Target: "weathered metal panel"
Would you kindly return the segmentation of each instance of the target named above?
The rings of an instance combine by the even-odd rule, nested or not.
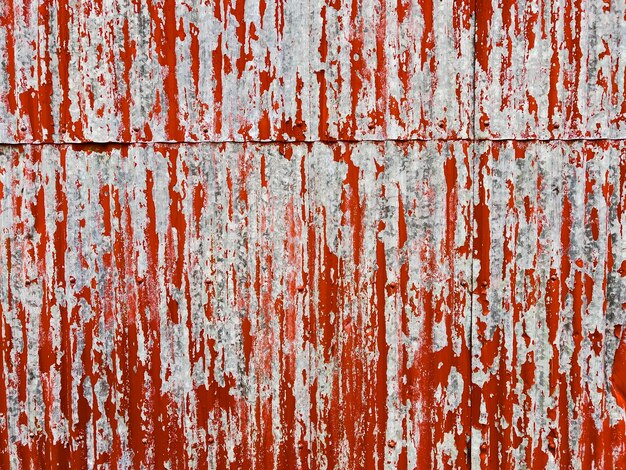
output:
[[[315,118],[314,135],[324,138],[357,139],[401,139],[468,138],[473,137],[473,95],[474,25],[473,2],[469,0],[417,0],[397,1],[357,0],[352,2],[318,1],[312,16],[314,20],[312,58],[312,72],[317,78],[311,97]]]
[[[469,142],[381,143],[346,144],[42,145],[0,147],[0,297],[2,344],[0,359],[0,465],[4,468],[45,468],[62,463],[78,469],[103,465],[118,468],[211,467],[278,468],[468,467],[470,420],[470,344],[471,218],[470,147]]]
[[[626,335],[626,246],[624,209],[626,202],[626,148],[623,142],[576,142],[487,142],[478,144],[475,163],[474,190],[475,195],[473,244],[475,253],[472,340],[472,462],[475,468],[626,468]]]
[[[1,4],[0,51],[4,51],[0,69],[0,142],[267,141],[379,138],[467,138],[471,136],[473,100],[473,14],[470,0],[409,0],[405,1],[359,0],[349,3],[315,0],[215,1],[149,1],[7,0]]]
[[[542,139],[559,138],[575,139],[588,137],[613,139],[626,137],[626,64],[623,58],[626,45],[626,4],[625,0],[603,1],[557,0],[502,1],[478,0],[476,7],[476,128],[477,138],[517,139],[534,138]]]
[[[107,0],[4,0],[0,10],[0,468],[494,468],[626,468],[626,227],[625,65],[626,1],[358,0],[347,2],[324,0]]]

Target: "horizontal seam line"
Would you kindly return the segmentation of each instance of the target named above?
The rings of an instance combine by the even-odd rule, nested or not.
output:
[[[124,146],[143,145],[167,145],[240,144],[281,145],[312,144],[319,143],[323,144],[344,143],[376,143],[395,142],[400,143],[423,142],[474,142],[478,143],[485,142],[581,142],[586,141],[595,142],[615,142],[626,141],[626,137],[620,138],[582,138],[499,138],[495,139],[477,138],[425,138],[403,139],[342,139],[285,141],[247,140],[243,141],[235,140],[205,140],[183,141],[75,141],[49,142],[0,142],[1,146],[56,146],[106,145]]]

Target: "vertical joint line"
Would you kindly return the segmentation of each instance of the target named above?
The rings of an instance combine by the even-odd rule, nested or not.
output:
[[[474,319],[473,304],[474,299],[473,294],[475,288],[474,265],[475,258],[474,253],[474,233],[476,220],[474,216],[476,201],[475,161],[477,153],[476,146],[478,142],[477,137],[476,115],[477,111],[477,88],[476,84],[477,78],[476,69],[477,57],[476,53],[477,43],[477,38],[478,6],[479,0],[472,0],[473,29],[472,40],[473,41],[472,84],[471,130],[470,157],[469,168],[471,185],[470,228],[469,240],[470,246],[470,257],[469,303],[469,355],[469,401],[468,405],[469,415],[468,445],[467,443],[469,468],[471,469],[473,457],[472,452],[473,418],[473,391],[474,387],[473,376],[473,355],[474,351],[473,338]]]

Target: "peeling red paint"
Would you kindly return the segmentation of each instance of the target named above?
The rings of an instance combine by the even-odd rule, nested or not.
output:
[[[146,465],[230,465],[243,461],[247,466],[291,468],[347,465],[345,452],[363,465],[384,466],[387,460],[411,468],[419,459],[446,466],[467,465],[469,453],[454,446],[465,446],[469,420],[469,350],[464,338],[470,315],[467,294],[457,294],[455,277],[467,274],[468,253],[454,263],[451,254],[467,243],[456,224],[467,222],[470,189],[458,185],[469,177],[465,161],[469,143],[363,144],[293,145],[285,158],[274,144],[14,146],[2,147],[1,187],[11,189],[3,200],[3,257],[3,376],[5,461],[38,467],[50,462]],[[452,343],[433,354],[435,332],[441,324]],[[431,383],[436,383],[450,409],[423,413],[437,403]],[[421,236],[412,231],[425,209],[434,215]],[[450,219],[438,229],[437,207],[450,211]],[[448,187],[446,195],[433,192],[434,178]],[[440,276],[451,276],[444,286],[437,285]],[[41,409],[41,414],[19,411]]]
[[[477,291],[473,311],[476,333],[473,345],[473,427],[478,433],[473,459],[480,466],[496,468],[524,463],[531,468],[548,466],[594,468],[614,467],[624,460],[624,442],[608,429],[623,426],[624,408],[620,397],[618,372],[610,364],[620,360],[620,339],[603,333],[623,322],[623,303],[612,289],[623,290],[621,279],[612,276],[611,258],[625,256],[615,245],[623,243],[622,229],[613,223],[616,211],[623,203],[623,189],[606,194],[596,181],[609,181],[612,188],[623,188],[624,145],[616,141],[571,142],[506,142],[481,144],[478,156],[476,218],[488,211],[487,220],[477,223],[487,234],[478,229],[475,256],[481,262],[476,281],[484,288]],[[505,270],[494,270],[493,260],[501,260]],[[531,216],[523,216],[529,203],[536,207]],[[521,419],[524,427],[513,426]]]
[[[491,0],[478,0],[476,6],[476,95],[475,112],[477,137],[489,139],[575,139],[584,138],[607,139],[623,139],[625,127],[624,80],[625,65],[619,57],[619,51],[626,37],[624,30],[624,1],[619,1],[593,5],[580,1],[564,1],[550,2],[534,0],[519,5],[514,2],[495,2]]]
[[[0,126],[0,141],[13,143],[28,142],[246,141],[302,141],[358,139],[470,138],[472,133],[473,66],[472,5],[471,1],[417,2],[391,9],[381,0],[355,0],[351,2],[261,2],[257,10],[241,0],[223,3],[163,1],[80,4],[72,0],[42,1],[12,0],[4,6],[0,46],[6,53],[7,64],[0,73],[0,110],[5,120]],[[449,76],[454,77],[454,92],[450,94]]]
[[[604,2],[445,0],[259,1],[137,1],[7,0],[0,8],[0,46],[5,60],[0,76],[0,468],[96,467],[150,468],[626,468],[625,296],[626,269],[624,227],[626,168],[624,133],[626,64],[619,55],[626,35],[624,1]]]

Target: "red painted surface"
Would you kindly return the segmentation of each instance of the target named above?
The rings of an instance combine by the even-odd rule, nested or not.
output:
[[[626,35],[626,2],[494,2],[490,0],[306,1],[295,0],[147,1],[6,0],[0,8],[0,221],[0,468],[626,468],[626,280],[624,107],[626,66],[620,55]]]
[[[522,465],[532,468],[558,467],[575,468],[621,468],[625,463],[624,408],[620,385],[621,369],[624,278],[619,267],[624,258],[622,216],[624,201],[624,143],[611,141],[575,142],[502,142],[481,144],[477,149],[477,204],[474,211],[477,229],[473,245],[480,262],[473,308],[473,379],[472,402],[474,436],[481,466],[492,468]]]
[[[267,0],[252,2],[241,0],[183,2],[176,0],[81,2],[74,0],[10,0],[0,5],[2,24],[0,47],[6,54],[6,66],[0,70],[0,136],[3,142],[262,141],[469,138],[472,132],[473,69],[472,64],[473,33],[472,4],[469,0],[389,2],[378,0],[333,1]]]
[[[193,467],[318,468],[350,465],[415,467],[420,460],[434,466],[468,466],[469,389],[470,385],[469,303],[470,143],[417,143],[301,144],[284,147],[268,144],[9,146],[2,150],[3,229],[2,233],[4,444],[3,461],[37,468],[65,461],[76,467],[94,464]]]
[[[582,0],[564,1],[531,0],[523,3],[508,0],[497,2],[490,0],[476,0],[476,89],[475,120],[477,137],[487,139],[621,139],[625,138],[626,94],[624,75],[626,69],[620,54],[626,40],[626,3],[622,1],[605,1],[591,4]]]

